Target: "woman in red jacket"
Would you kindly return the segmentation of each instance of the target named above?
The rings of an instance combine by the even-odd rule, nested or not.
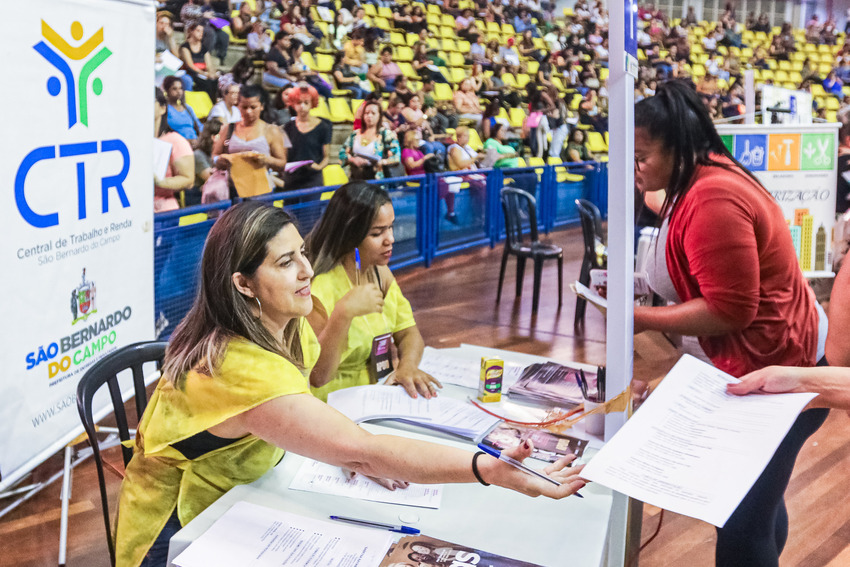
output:
[[[724,145],[693,86],[677,80],[660,85],[656,96],[640,101],[635,108],[635,179],[641,192],[666,191],[660,216],[663,220],[649,275],[657,292],[671,304],[660,307],[635,307],[634,331],[655,330],[697,337],[706,356],[720,369],[738,377],[768,365],[814,366],[821,356],[826,323],[801,272],[783,212],[760,182],[737,162]],[[717,531],[716,566],[776,566],[788,534],[788,520],[783,498],[800,446],[825,420],[828,410],[817,409],[803,412],[756,483],[724,527]]]

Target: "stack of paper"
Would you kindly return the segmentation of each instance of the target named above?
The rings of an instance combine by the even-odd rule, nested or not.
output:
[[[411,484],[405,489],[390,490],[359,474],[349,479],[341,468],[310,459],[305,459],[293,480],[289,488],[295,490],[342,496],[364,500],[437,509],[440,505],[444,485],[433,484],[429,485]]]
[[[330,393],[327,403],[357,423],[377,419],[395,419],[474,440],[478,439],[498,423],[499,419],[485,413],[466,402],[446,397],[427,398],[411,398],[402,387],[388,386],[371,385],[343,389]]]
[[[231,567],[235,565],[261,567],[315,567],[331,565],[347,566],[362,565],[378,565],[393,542],[393,536],[387,531],[355,527],[305,517],[244,502],[238,502],[215,522],[210,528],[172,562],[179,567]]]
[[[575,376],[579,370],[551,362],[543,364],[534,364],[526,368],[517,382],[509,389],[509,393],[512,397],[517,396],[544,403],[552,403],[558,405],[576,405],[582,403],[583,395]],[[586,375],[589,382],[594,385],[596,381],[596,374],[588,371]]]

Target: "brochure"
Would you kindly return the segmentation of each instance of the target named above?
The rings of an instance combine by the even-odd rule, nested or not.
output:
[[[423,535],[415,536],[405,536],[392,546],[378,567],[393,567],[413,565],[419,566],[438,567],[482,566],[493,567],[544,567],[536,564],[497,555],[492,553],[440,540]]]
[[[500,450],[509,449],[517,446],[525,440],[530,440],[534,448],[531,457],[545,462],[554,462],[565,456],[573,454],[581,458],[588,441],[552,432],[547,430],[505,423],[501,423],[483,439],[482,443]]]

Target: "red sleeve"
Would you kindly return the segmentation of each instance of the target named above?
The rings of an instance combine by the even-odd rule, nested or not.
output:
[[[691,205],[692,213],[688,219],[682,242],[691,275],[696,281],[700,294],[707,302],[710,310],[724,319],[744,327],[750,325],[756,317],[759,304],[760,273],[757,243],[752,212],[742,200],[730,196],[728,192],[714,188],[705,188],[690,197],[699,197]],[[711,192],[711,196],[702,194]]]

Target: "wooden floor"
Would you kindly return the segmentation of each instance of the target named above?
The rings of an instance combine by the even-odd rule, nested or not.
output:
[[[465,342],[598,364],[605,363],[604,320],[598,312],[588,308],[585,333],[576,337],[573,330],[574,296],[565,290],[563,308],[557,309],[557,281],[554,262],[545,267],[540,310],[536,317],[531,314],[531,272],[527,270],[523,298],[514,300],[513,260],[509,265],[502,302],[497,306],[495,300],[501,247],[494,250],[484,249],[439,260],[428,270],[418,269],[398,274],[399,284],[411,302],[427,344],[437,347],[453,347]],[[850,471],[850,438],[846,414],[834,411],[825,425],[803,448],[787,496],[792,531],[781,563],[782,567],[850,566],[850,493],[845,487]],[[0,520],[0,566],[33,567],[56,565],[59,545],[59,487],[56,483]],[[95,471],[90,461],[76,468],[73,485],[67,565],[75,567],[108,567],[108,562]],[[696,567],[713,565],[714,528],[704,523],[666,512],[659,536],[641,553],[640,565],[654,567],[677,566]],[[581,256],[580,231],[573,229],[552,234],[553,240],[565,247],[565,281],[577,278]],[[641,377],[661,376],[674,360],[650,349],[635,355],[635,375]],[[660,510],[647,506],[644,511],[643,534],[644,542],[656,527]],[[47,477],[61,467],[61,460],[56,457],[35,471],[36,479]],[[108,475],[110,497],[114,499],[120,482],[116,476]]]

